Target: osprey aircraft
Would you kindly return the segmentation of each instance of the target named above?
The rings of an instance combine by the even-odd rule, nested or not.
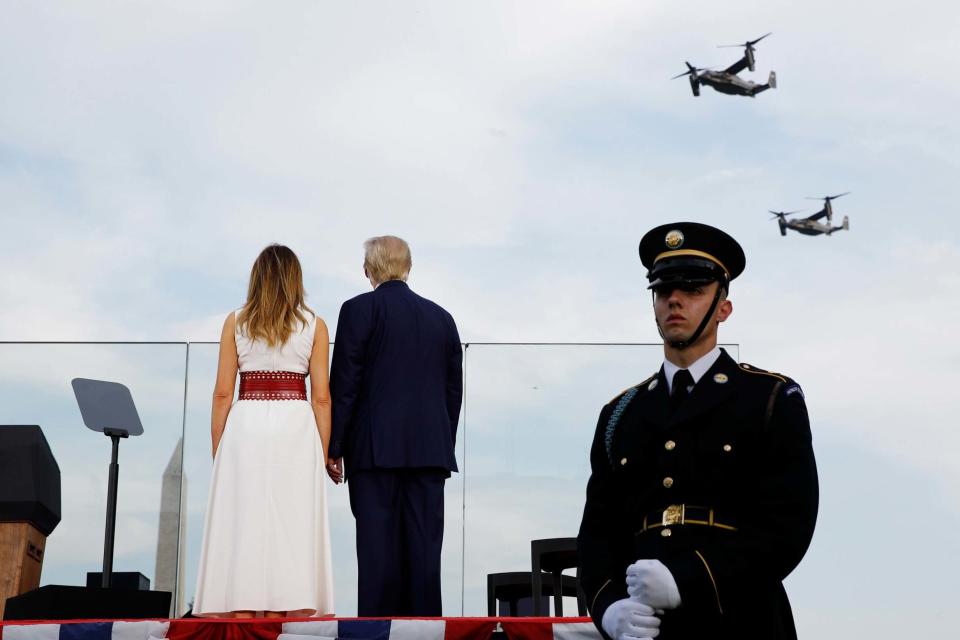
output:
[[[741,78],[737,74],[744,69],[755,70],[755,50],[754,45],[772,33],[768,33],[758,38],[739,45],[721,45],[720,48],[731,47],[744,47],[744,54],[742,58],[722,71],[715,71],[708,68],[698,68],[685,61],[688,70],[672,78],[676,79],[688,75],[693,96],[700,96],[700,85],[706,85],[721,93],[754,97],[759,93],[777,87],[777,80],[775,71],[770,72],[767,83],[761,84]]]
[[[849,230],[848,216],[844,216],[842,224],[838,226],[832,226],[833,211],[831,201],[849,193],[845,192],[841,194],[819,198],[807,198],[811,199],[823,199],[824,207],[816,213],[805,218],[795,219],[789,219],[785,217],[799,212],[797,211],[784,212],[780,211],[769,211],[775,216],[770,220],[777,219],[781,234],[786,237],[788,228],[804,235],[832,235],[833,232],[841,230]],[[826,224],[819,222],[826,217]]]

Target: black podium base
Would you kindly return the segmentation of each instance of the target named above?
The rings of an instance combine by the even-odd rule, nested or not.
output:
[[[138,591],[126,589],[107,589],[70,586],[48,585],[7,600],[3,620],[66,620],[89,619],[165,619],[169,617],[171,598],[171,592],[151,591]]]
[[[141,591],[150,591],[150,580],[140,572],[112,572],[111,589],[129,589]],[[102,572],[87,572],[86,585],[89,588],[101,588],[103,583],[102,576]]]

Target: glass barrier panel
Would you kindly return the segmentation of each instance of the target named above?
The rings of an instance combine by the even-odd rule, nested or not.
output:
[[[102,571],[111,439],[85,427],[70,382],[76,377],[120,382],[129,388],[145,432],[141,435],[120,440],[114,572],[142,572],[151,582],[151,589],[175,591],[179,568],[180,474],[186,344],[161,344],[0,343],[0,425],[40,425],[60,469],[62,520],[47,540],[40,584],[86,585],[86,573]]]
[[[85,584],[87,572],[101,569],[110,440],[84,427],[69,381],[75,376],[122,382],[130,388],[146,433],[121,441],[115,571],[139,571],[151,579],[153,589],[177,590],[174,615],[186,613],[193,598],[208,495],[211,466],[210,415],[218,352],[217,343],[166,344],[0,343],[0,424],[40,424],[60,467],[62,480],[62,521],[48,541],[41,584]],[[442,567],[443,615],[486,615],[486,574],[530,570],[530,542],[535,539],[576,536],[589,469],[588,452],[600,408],[621,390],[650,376],[661,366],[661,345],[563,345],[471,344],[465,348],[465,391],[456,449],[459,471],[447,482]],[[356,615],[355,527],[346,486],[328,488],[337,615]],[[571,597],[564,602],[564,613],[573,615],[577,605]],[[734,358],[738,358],[738,347],[726,346]]]
[[[211,402],[217,367],[219,345],[191,343],[190,356],[184,466],[189,483],[186,498],[186,573],[183,579],[186,603],[193,602],[212,465],[210,425]],[[329,482],[327,492],[334,575],[334,595],[337,616],[355,616],[357,612],[357,579],[355,533],[355,522],[350,508],[347,484],[336,486]],[[453,474],[445,488],[445,525],[443,550],[441,563],[444,615],[460,615],[462,608],[463,474]],[[463,468],[463,440],[461,436],[456,447],[458,465]]]
[[[589,451],[600,410],[613,396],[657,372],[663,360],[662,345],[516,345],[470,344],[466,351],[466,451],[464,616],[487,615],[486,586],[488,573],[531,571],[531,540],[577,536],[589,473]],[[576,615],[576,600],[567,597],[564,602],[564,615]],[[736,359],[737,349],[727,347]]]

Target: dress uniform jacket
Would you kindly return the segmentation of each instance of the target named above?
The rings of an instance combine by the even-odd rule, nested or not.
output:
[[[663,371],[611,400],[601,411],[591,451],[592,470],[578,542],[582,584],[590,612],[598,628],[608,605],[627,596],[625,570],[637,559],[658,559],[670,570],[678,586],[682,605],[663,614],[659,640],[723,638],[776,640],[797,638],[792,615],[782,581],[801,561],[813,535],[818,505],[818,482],[807,413],[801,388],[789,378],[737,363],[724,351],[679,407],[673,410]]]

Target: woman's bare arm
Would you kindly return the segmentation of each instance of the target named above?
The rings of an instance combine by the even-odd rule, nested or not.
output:
[[[217,376],[213,394],[211,428],[213,456],[215,456],[225,429],[227,417],[233,401],[238,369],[238,359],[235,336],[235,314],[231,313],[226,319],[221,333]]]
[[[310,361],[311,401],[318,431],[322,442],[323,454],[325,462],[328,454],[331,432],[331,399],[329,385],[329,336],[327,327],[323,319],[317,318],[313,346]]]

